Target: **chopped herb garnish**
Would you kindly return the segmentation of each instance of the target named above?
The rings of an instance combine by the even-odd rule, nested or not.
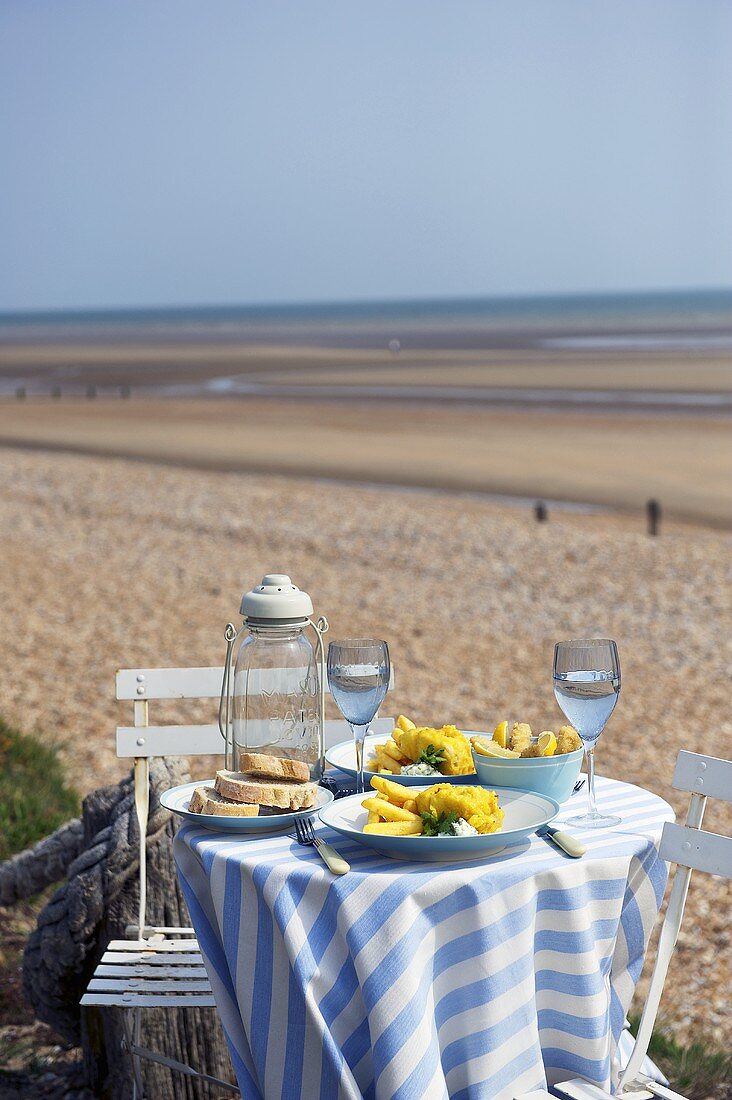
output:
[[[444,750],[440,749],[435,749],[434,745],[430,744],[426,749],[421,752],[417,763],[424,763],[438,770],[444,762]]]
[[[428,811],[423,811],[421,815],[423,822],[423,831],[425,836],[455,835],[453,826],[457,822],[458,816],[454,811],[442,812],[439,816]]]

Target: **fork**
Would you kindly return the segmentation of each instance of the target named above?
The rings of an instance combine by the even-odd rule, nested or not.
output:
[[[311,819],[306,818],[295,820],[296,838],[299,843],[306,846],[314,846],[328,868],[336,875],[342,875],[350,871],[350,866],[338,853],[335,849],[315,834]]]
[[[585,778],[580,778],[575,784],[573,788],[573,793],[577,793],[581,790],[585,783]]]

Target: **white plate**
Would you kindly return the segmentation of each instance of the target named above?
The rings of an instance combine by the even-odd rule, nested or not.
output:
[[[163,806],[183,818],[216,832],[253,833],[276,832],[294,828],[294,824],[297,819],[311,816],[328,805],[334,799],[332,793],[318,785],[315,805],[307,809],[252,817],[237,817],[210,815],[189,812],[188,808],[194,789],[200,786],[214,786],[214,779],[197,781],[177,786],[168,790],[159,799]]]
[[[559,804],[547,796],[508,788],[490,788],[495,790],[505,814],[503,827],[499,832],[462,837],[389,836],[362,832],[367,820],[367,811],[362,808],[363,795],[353,795],[335,801],[321,810],[319,815],[322,822],[344,836],[390,857],[418,861],[452,861],[456,862],[489,858],[507,847],[518,843],[552,820],[559,811]],[[422,784],[421,789],[425,790],[429,785]]]
[[[447,782],[463,784],[475,784],[477,780],[475,772],[463,775],[449,775],[438,777],[413,776],[370,771],[368,767],[368,762],[376,744],[382,744],[389,738],[383,735],[368,735],[364,741],[365,777],[368,786],[368,777],[376,775],[395,780],[405,785],[414,786],[423,785],[431,779],[435,782]],[[356,762],[354,741],[350,739],[339,743],[326,751],[326,761],[333,767],[351,776],[356,777]],[[469,731],[464,734],[468,739],[472,736],[486,736],[490,738],[492,734],[479,733]]]

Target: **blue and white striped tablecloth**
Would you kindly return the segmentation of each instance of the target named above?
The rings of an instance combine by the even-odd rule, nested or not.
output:
[[[615,1050],[665,887],[667,869],[656,853],[662,825],[674,815],[667,802],[637,787],[599,778],[598,795],[603,810],[622,815],[622,826],[581,836],[589,850],[582,860],[570,860],[536,837],[483,863],[425,864],[388,860],[323,828],[323,835],[351,862],[352,872],[340,878],[332,876],[315,852],[284,836],[244,840],[185,824],[174,845],[179,873],[244,1098],[258,1100],[505,1100],[577,1074],[606,1088],[616,1075]],[[559,821],[585,806],[584,792],[566,804]]]

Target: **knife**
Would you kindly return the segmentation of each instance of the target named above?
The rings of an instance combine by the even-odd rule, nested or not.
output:
[[[547,824],[536,830],[536,834],[549,843],[553,843],[562,850],[569,856],[575,858],[579,858],[585,854],[587,849],[580,841],[564,831]]]

